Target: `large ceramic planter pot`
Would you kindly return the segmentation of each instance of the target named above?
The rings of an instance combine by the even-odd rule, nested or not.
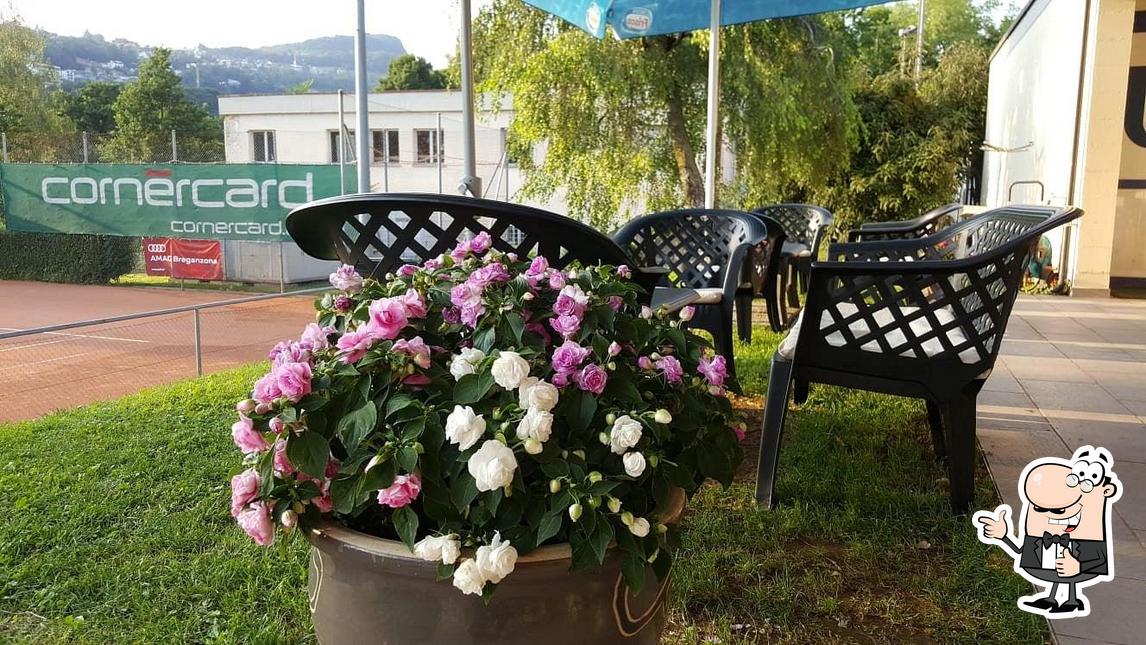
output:
[[[644,591],[633,596],[622,581],[620,556],[610,555],[602,566],[570,572],[571,549],[566,544],[541,547],[518,559],[514,572],[500,583],[487,606],[479,596],[463,595],[448,581],[436,581],[436,564],[418,559],[400,542],[382,539],[329,523],[310,530],[309,602],[318,639],[322,645],[448,643],[558,645],[611,644],[641,645],[657,643],[665,623],[668,578],[659,582],[649,570]],[[684,493],[679,494],[663,521],[676,522],[684,510]]]

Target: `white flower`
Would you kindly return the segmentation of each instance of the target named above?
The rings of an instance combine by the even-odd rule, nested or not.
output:
[[[641,318],[646,319],[651,319],[653,316],[653,310],[648,306],[642,306],[639,314]]]
[[[655,411],[654,419],[657,423],[665,425],[671,423],[673,418],[671,414],[668,410],[662,408]]]
[[[486,428],[486,423],[482,415],[476,414],[471,406],[465,406],[455,405],[454,410],[447,416],[445,432],[447,438],[450,442],[459,445],[460,450],[465,450],[473,446],[484,433]]]
[[[519,389],[519,405],[522,409],[535,408],[548,412],[555,407],[559,399],[559,390],[549,382],[543,381],[535,377],[527,377],[520,382]]]
[[[451,534],[446,536],[428,536],[414,545],[414,554],[421,559],[429,561],[440,561],[444,564],[451,564],[455,563],[460,554],[460,540]]]
[[[481,595],[485,582],[476,562],[472,559],[467,558],[460,563],[453,574],[453,585],[465,594]]]
[[[639,477],[645,471],[646,465],[646,460],[642,453],[633,451],[625,454],[622,458],[626,474],[634,478]]]
[[[485,358],[485,354],[481,350],[474,348],[464,348],[457,354],[452,357],[449,368],[451,374],[456,380],[460,380],[465,375],[476,373],[476,366]]]
[[[646,518],[635,518],[634,519],[628,528],[632,534],[638,537],[643,537],[647,536],[650,530],[650,524]]]
[[[475,555],[478,568],[485,580],[496,584],[513,571],[518,557],[517,550],[507,541],[502,542],[499,532],[495,532],[494,538],[490,545],[478,547]]]
[[[516,430],[516,435],[518,439],[526,440],[531,438],[543,442],[547,441],[550,436],[554,419],[553,415],[549,412],[534,408],[529,408],[527,412],[519,423]]]
[[[642,435],[642,427],[639,421],[633,419],[627,415],[622,415],[616,419],[610,433],[610,443],[612,451],[616,454],[624,454],[628,448],[635,446],[639,441]]]
[[[505,487],[512,482],[517,463],[513,451],[498,441],[494,440],[486,440],[479,449],[470,458],[467,464],[468,472],[475,479],[478,491],[490,491]]]
[[[529,374],[529,363],[518,353],[510,351],[501,351],[492,366],[492,373],[496,383],[507,390],[516,389]]]

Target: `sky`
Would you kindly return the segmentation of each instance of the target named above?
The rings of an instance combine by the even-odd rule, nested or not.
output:
[[[124,38],[145,45],[191,48],[200,43],[209,46],[259,46],[293,42],[321,36],[353,34],[356,25],[355,0],[197,0],[182,2],[154,0],[0,0],[0,15],[19,15],[27,25],[66,35],[78,36],[88,31],[110,38]],[[394,35],[401,40],[407,52],[426,58],[436,67],[444,67],[457,39],[460,21],[458,0],[366,0],[366,28],[369,33]],[[489,0],[472,0],[474,13]]]

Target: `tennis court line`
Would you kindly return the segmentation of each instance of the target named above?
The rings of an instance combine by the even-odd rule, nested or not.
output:
[[[110,340],[126,342],[143,343],[150,343],[154,341],[116,337],[87,334],[75,334],[63,332],[45,332],[44,335],[48,335],[63,336],[90,339],[106,340]],[[0,331],[25,331],[24,329],[16,328],[10,328],[0,327]],[[35,345],[26,345],[25,347],[30,347]]]

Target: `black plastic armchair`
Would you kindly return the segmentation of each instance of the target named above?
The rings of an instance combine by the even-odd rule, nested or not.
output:
[[[717,351],[727,359],[730,373],[735,375],[732,326],[734,302],[744,274],[744,266],[752,248],[766,241],[768,232],[764,224],[751,214],[738,211],[709,209],[687,209],[646,215],[632,220],[613,236],[616,243],[626,249],[640,265],[660,266],[670,269],[664,280],[667,286],[694,289],[701,295],[691,326],[706,330],[712,334]]]
[[[800,308],[799,291],[807,291],[809,269],[812,262],[819,257],[820,246],[833,220],[832,214],[822,207],[806,204],[789,203],[768,205],[754,209],[753,212],[766,216],[780,223],[788,238],[782,249],[780,270],[788,300],[788,306]],[[787,324],[787,310],[781,306],[782,323]],[[779,300],[782,305],[783,295]]]
[[[836,244],[831,247],[828,261],[811,263],[807,302],[799,318],[774,355],[769,380],[756,490],[759,504],[774,506],[773,488],[789,392],[793,383],[797,404],[806,401],[808,384],[813,382],[926,399],[935,453],[947,458],[952,507],[964,512],[973,500],[974,485],[976,397],[993,368],[1025,267],[1041,235],[1082,215],[1077,208],[1009,206],[984,213],[919,239]]]
[[[921,238],[938,232],[958,221],[963,208],[962,204],[952,203],[931,210],[917,218],[903,221],[863,223],[860,228],[848,231],[847,242],[863,242]]]
[[[634,280],[650,294],[665,272],[657,267],[643,267],[607,236],[571,218],[544,210],[516,204],[454,195],[385,193],[347,195],[318,200],[294,209],[286,218],[287,231],[304,252],[319,259],[338,260],[354,266],[365,276],[384,275],[407,263],[426,261],[445,253],[459,242],[484,231],[490,234],[494,248],[524,257],[535,254],[544,255],[554,268],[563,268],[576,260],[587,266],[600,263],[631,266]]]
[[[744,268],[744,274],[736,296],[736,319],[738,335],[742,342],[750,342],[752,335],[752,306],[754,298],[759,297],[764,300],[770,328],[774,331],[781,331],[787,323],[784,314],[784,304],[785,290],[783,276],[781,272],[781,251],[786,239],[786,235],[781,225],[771,218],[755,213],[751,213],[765,226],[766,234],[764,241],[753,247]]]

